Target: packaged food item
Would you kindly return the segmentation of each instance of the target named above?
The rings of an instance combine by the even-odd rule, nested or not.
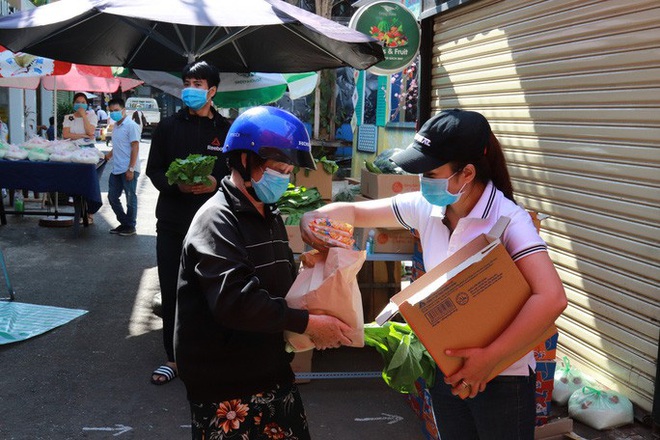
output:
[[[593,386],[595,383],[594,379],[588,376],[575,367],[572,367],[568,358],[564,356],[560,365],[558,365],[554,378],[554,389],[553,391],[552,400],[564,406],[568,401],[573,392],[585,386]]]
[[[310,224],[310,228],[316,237],[331,247],[341,247],[347,249],[353,249],[355,242],[353,235],[354,230],[353,226],[347,223],[327,218],[315,218]]]
[[[628,424],[633,422],[633,407],[631,402],[628,398],[617,392],[612,390],[604,390],[589,386],[585,386],[575,391],[571,396],[568,402],[569,416],[582,422],[595,429],[601,430],[614,428]]]

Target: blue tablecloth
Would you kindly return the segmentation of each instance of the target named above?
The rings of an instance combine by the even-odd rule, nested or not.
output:
[[[98,165],[89,164],[51,162],[34,162],[26,160],[13,161],[0,159],[0,188],[22,189],[40,192],[61,192],[73,196],[81,196],[86,200],[89,213],[96,213],[102,205],[102,201],[99,183]]]

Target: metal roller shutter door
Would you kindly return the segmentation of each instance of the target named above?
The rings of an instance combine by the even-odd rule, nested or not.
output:
[[[566,287],[570,305],[558,321],[560,332],[558,356],[568,355],[572,362],[610,387],[620,390],[646,411],[652,411],[660,322],[659,287],[660,133],[660,3],[656,0],[623,1],[563,1],[481,0],[434,16],[432,95],[432,114],[442,109],[458,107],[482,112],[489,120],[505,151],[518,199],[528,208],[551,215],[543,223],[542,235]]]

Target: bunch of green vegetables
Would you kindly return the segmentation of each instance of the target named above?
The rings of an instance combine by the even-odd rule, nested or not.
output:
[[[325,203],[317,189],[315,188],[298,187],[290,183],[287,190],[278,201],[277,205],[282,215],[286,216],[285,221],[285,225],[298,225],[302,216],[305,212],[320,208]]]
[[[385,365],[382,376],[387,385],[398,392],[418,395],[415,383],[419,377],[423,378],[429,388],[434,385],[436,370],[436,364],[421,342],[407,324],[396,322],[387,322],[382,327],[375,323],[365,324],[364,328],[366,345],[373,347],[380,353],[383,358]]]
[[[334,161],[326,157],[328,156],[324,156],[319,159],[314,159],[318,170],[319,164],[326,173],[331,175],[337,172],[339,168],[338,164]],[[300,167],[294,167],[293,173],[296,174],[300,171]],[[305,168],[304,171],[306,177],[309,176],[310,169]]]
[[[376,156],[373,162],[364,160],[365,168],[370,172],[377,174],[406,174],[401,168],[389,160],[395,154],[403,150],[395,148],[385,150]]]
[[[207,185],[211,183],[207,176],[212,173],[217,157],[197,154],[191,154],[184,159],[175,159],[168,168],[166,175],[169,185],[178,184],[185,184],[190,185],[203,184]]]

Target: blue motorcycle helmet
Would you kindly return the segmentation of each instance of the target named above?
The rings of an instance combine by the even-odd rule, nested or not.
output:
[[[225,144],[222,151],[230,157],[233,156],[232,152],[251,152],[264,159],[270,159],[296,166],[316,170],[315,162],[311,152],[310,138],[304,125],[296,116],[282,109],[268,106],[258,106],[250,109],[241,114],[232,124],[227,134]]]

